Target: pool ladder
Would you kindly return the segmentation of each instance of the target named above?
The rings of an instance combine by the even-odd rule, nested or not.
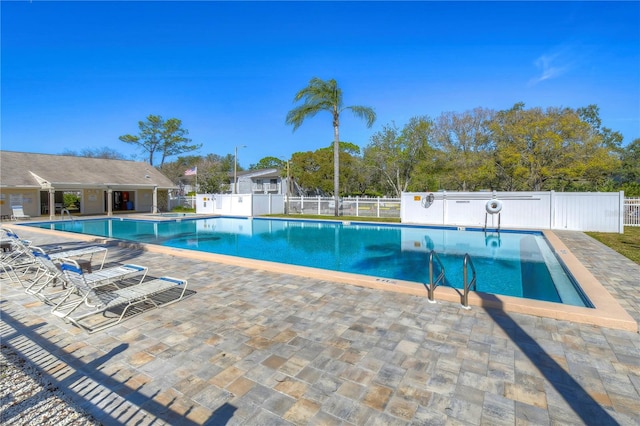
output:
[[[435,250],[431,250],[429,257],[429,274],[428,297],[428,301],[431,303],[435,303],[434,295],[436,287],[444,282],[445,278],[445,267]],[[463,285],[462,304],[465,309],[469,309],[468,298],[469,291],[476,291],[476,272],[475,267],[469,254],[466,253],[463,260]],[[440,272],[434,281],[434,262],[437,262]],[[471,279],[469,282],[469,267],[471,270]]]
[[[470,290],[476,291],[476,272],[475,267],[470,256],[467,252],[464,257],[463,264],[463,289],[462,304],[465,309],[470,309],[468,302],[468,295]],[[470,265],[472,274],[472,278],[469,283],[468,276],[468,271]]]
[[[61,210],[61,220],[64,220],[64,214],[66,213],[71,221],[73,221],[74,220],[69,210],[65,208],[64,208],[62,209]]]
[[[486,233],[489,213],[485,213],[485,221],[483,229]],[[498,223],[497,230],[499,233],[501,226],[500,224],[501,220],[500,212],[497,213]],[[492,225],[493,223],[493,218],[492,220]]]
[[[434,293],[436,288],[445,278],[445,268],[443,264],[435,250],[431,250],[429,257],[429,278],[428,295],[428,299],[430,303],[435,303],[434,297]],[[440,273],[434,281],[434,260],[437,261],[438,265],[440,268]]]

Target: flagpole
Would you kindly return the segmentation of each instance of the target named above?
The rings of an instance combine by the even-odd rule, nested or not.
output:
[[[195,193],[197,197],[198,190],[197,175],[197,166],[195,166]],[[196,197],[195,196],[192,199],[192,208],[196,209],[195,208],[195,204],[194,206],[195,201],[194,201]]]

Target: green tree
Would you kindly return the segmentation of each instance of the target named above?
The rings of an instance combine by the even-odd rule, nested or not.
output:
[[[340,151],[339,156],[339,161],[342,170],[341,174],[340,191],[340,196],[359,195],[363,195],[366,189],[362,176],[361,170],[362,159],[360,155],[360,147],[350,142],[339,142]],[[327,152],[330,159],[327,163],[332,164],[331,158],[333,149],[330,147],[322,150]]]
[[[396,197],[400,197],[402,192],[408,189],[417,176],[415,172],[418,164],[428,158],[428,154],[432,151],[429,141],[432,136],[433,128],[433,121],[424,115],[423,117],[413,117],[400,132],[395,123],[384,127],[381,131],[374,134],[369,145],[364,149],[364,160],[365,166],[375,171],[374,175],[378,180],[378,187],[386,194],[390,193]],[[425,186],[423,186],[420,190],[424,190]]]
[[[175,118],[171,118],[165,121],[160,115],[149,115],[145,121],[139,121],[138,124],[140,131],[138,135],[125,134],[119,137],[120,141],[137,146],[148,153],[149,164],[153,166],[154,156],[157,152],[161,154],[161,161],[160,166],[162,166],[167,158],[173,156],[200,149],[202,145],[198,144],[190,145],[191,139],[187,138],[188,131],[182,128],[182,124],[181,120]]]
[[[201,193],[222,193],[229,192],[231,187],[229,177],[234,157],[230,154],[225,157],[213,154],[209,154],[198,164],[198,185]]]
[[[180,182],[184,176],[184,173],[186,170],[198,165],[202,161],[203,157],[199,156],[179,156],[175,161],[171,162],[166,162],[161,166],[157,168],[168,178],[175,183]]]
[[[250,165],[249,170],[257,170],[273,168],[279,169],[283,169],[286,165],[286,161],[272,156],[268,156],[261,159],[258,163]]]
[[[201,148],[202,144],[191,144],[192,140],[186,137],[188,134],[188,130],[182,128],[182,121],[176,118],[170,118],[165,121],[162,131],[162,151],[161,166],[167,158],[188,152],[192,152]]]
[[[334,169],[334,181],[333,188],[335,203],[335,216],[339,216],[339,157],[340,149],[339,145],[340,141],[339,137],[340,115],[344,110],[349,109],[358,117],[366,120],[367,127],[371,127],[375,121],[376,115],[373,109],[369,107],[359,106],[344,106],[342,90],[338,87],[337,82],[333,79],[325,81],[315,77],[310,80],[308,86],[300,90],[294,97],[294,103],[303,100],[302,104],[289,111],[286,117],[286,123],[292,125],[294,131],[301,125],[306,118],[315,116],[319,111],[326,111],[331,114],[334,131],[333,153]]]
[[[620,176],[619,177],[622,184],[622,188],[627,196],[636,197],[640,196],[640,138],[633,141],[622,149],[621,158]]]
[[[296,181],[300,187],[305,189],[309,193],[317,193],[322,194],[332,192],[333,186],[333,149],[332,146],[312,151],[293,153],[290,165],[290,171],[291,175]],[[362,186],[359,180],[359,159],[357,156],[360,150],[356,145],[346,142],[340,142],[340,162],[345,165],[343,173],[342,186],[341,194],[347,194],[362,193]]]
[[[203,157],[201,156],[189,156],[179,157],[176,161],[166,163],[159,168],[163,174],[173,181],[182,185],[189,184],[195,187],[196,181],[196,176],[184,176],[185,171],[197,166],[197,191],[203,193],[221,193],[228,192],[230,188],[230,172],[233,166],[233,155],[222,156],[215,154],[209,154]]]
[[[518,103],[510,110],[498,112],[489,126],[496,147],[495,158],[499,180],[504,190],[599,190],[605,187],[612,173],[617,167],[615,132],[600,129],[598,122],[597,109],[591,108],[588,120],[580,111],[567,108],[548,108],[544,110],[540,108],[524,109],[524,104]]]
[[[307,151],[305,152],[297,152],[292,155],[290,167],[291,175],[306,194],[313,193],[318,193],[322,194],[331,190],[332,180],[332,175],[328,175],[330,167],[326,160],[327,158],[316,151]]]
[[[494,173],[493,166],[493,146],[491,142],[488,126],[494,114],[492,110],[478,108],[463,113],[451,112],[444,113],[436,120],[434,144],[446,161],[440,163],[446,166],[446,174],[443,182],[448,188],[464,191],[473,191],[490,186],[491,177]]]
[[[633,182],[640,183],[640,138],[633,141],[623,148],[621,158],[621,162],[622,178],[624,182]]]

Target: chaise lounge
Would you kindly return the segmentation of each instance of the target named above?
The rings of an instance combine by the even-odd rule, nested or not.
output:
[[[143,304],[155,308],[168,305],[181,300],[185,297],[187,286],[186,280],[169,277],[163,277],[125,287],[121,282],[113,282],[114,286],[109,289],[105,285],[97,288],[90,283],[77,262],[66,258],[62,263],[61,268],[68,281],[74,285],[52,309],[52,314],[85,330],[90,333],[96,332],[118,324],[127,316],[131,317],[146,311],[142,309],[132,310],[132,308],[141,308]]]
[[[25,286],[27,294],[32,294],[48,304],[55,304],[54,300],[60,297],[65,297],[69,289],[73,290],[75,286],[75,281],[70,278],[76,278],[64,273],[56,264],[52,258],[45,252],[41,248],[32,246],[31,248],[34,258],[38,262],[39,267],[34,276],[26,282],[21,283]],[[128,279],[135,279],[135,282],[140,283],[144,280],[148,271],[148,267],[132,264],[123,264],[98,270],[98,271],[87,274],[83,274],[83,279],[86,284],[93,287],[97,287]],[[58,260],[61,262],[72,262],[80,268],[78,261],[66,258]],[[51,290],[51,289],[60,285],[59,289]]]

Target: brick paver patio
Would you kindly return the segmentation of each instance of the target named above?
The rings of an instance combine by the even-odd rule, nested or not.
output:
[[[175,257],[111,245],[108,260],[146,265],[153,276],[168,275],[187,278],[194,295],[176,304],[142,314],[104,331],[90,335],[50,315],[50,308],[23,292],[20,286],[3,281],[0,301],[2,342],[20,352],[87,411],[105,424],[206,424],[287,425],[291,424],[354,425],[456,424],[469,425],[557,424],[640,425],[640,334],[473,307],[470,311],[454,303],[430,304],[423,298],[294,276]],[[557,232],[564,242],[635,319],[640,322],[640,267],[580,232]],[[73,242],[70,238],[18,229],[20,235],[39,244]]]

